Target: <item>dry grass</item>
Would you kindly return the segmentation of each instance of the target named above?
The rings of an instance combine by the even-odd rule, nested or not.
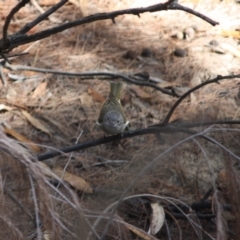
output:
[[[34,43],[18,47],[13,52],[28,51],[28,55],[13,59],[11,63],[69,71],[112,71],[130,73],[146,71],[152,76],[165,80],[164,84],[173,84],[181,93],[200,82],[216,75],[238,73],[239,69],[240,59],[231,52],[220,54],[209,51],[208,45],[211,40],[230,45],[240,51],[237,38],[223,36],[223,30],[234,30],[238,27],[240,6],[232,1],[212,1],[208,4],[204,1],[181,1],[188,5],[222,23],[214,28],[199,19],[186,13],[177,11],[142,14],[140,19],[136,16],[122,16],[117,18],[115,26],[109,21],[99,22],[71,29]],[[63,184],[56,190],[43,173],[40,166],[35,162],[36,156],[18,143],[4,135],[1,130],[0,154],[0,218],[1,224],[0,239],[36,239],[37,234],[51,233],[51,239],[87,239],[90,227],[108,206],[119,199],[126,188],[143,168],[171,147],[180,143],[187,136],[183,134],[163,135],[166,143],[161,145],[154,136],[142,136],[125,140],[121,143],[103,145],[72,154],[71,157],[63,156],[46,161],[47,166],[60,166],[64,168],[70,159],[67,171],[84,178],[94,187],[94,194],[85,194]],[[156,201],[156,197],[161,197],[160,202],[166,207],[170,204],[166,197],[171,197],[184,203],[199,202],[208,189],[218,184],[219,193],[215,188],[215,195],[211,197],[217,214],[216,227],[205,220],[199,220],[203,230],[203,239],[227,239],[227,235],[236,240],[232,232],[239,236],[239,209],[240,203],[239,190],[239,163],[217,145],[213,145],[203,140],[197,140],[181,144],[169,154],[155,162],[153,166],[139,178],[137,182],[127,195],[142,194],[152,194],[151,197],[137,197],[125,202],[112,222],[106,239],[138,239],[122,222],[123,218],[127,222],[147,231],[150,223],[149,201]],[[7,87],[2,87],[0,95],[1,103],[11,107],[11,111],[1,111],[1,122],[40,145],[43,151],[49,151],[50,147],[58,148],[75,143],[78,138],[80,142],[104,136],[95,124],[101,103],[95,100],[89,92],[90,87],[105,98],[108,94],[108,82],[96,79],[88,80],[81,80],[76,77],[70,77],[30,72],[10,72],[18,76],[25,76],[27,80],[14,82],[9,79]],[[171,120],[180,119],[188,122],[222,119],[239,119],[239,79],[222,81],[220,85],[214,84],[201,89],[182,103],[173,116]],[[131,124],[132,129],[143,127],[161,121],[176,99],[146,87],[142,88],[151,98],[142,99],[136,92],[138,87],[126,84],[122,98],[123,105]],[[73,20],[87,14],[143,5],[140,1],[101,1],[101,5],[96,1],[85,1],[80,9],[69,3],[53,15],[62,21]],[[182,239],[202,239],[196,233],[190,221],[174,219],[169,212],[167,220],[172,239],[178,239],[182,233]],[[209,135],[221,142],[235,154],[239,156],[239,129],[231,127],[227,129],[215,127]],[[12,33],[39,14],[33,6],[28,5],[18,13],[11,23],[9,32]],[[21,113],[22,108],[43,122],[50,131],[50,135],[43,133],[31,125]],[[188,41],[171,37],[189,27],[196,29],[194,38]],[[11,0],[4,4],[0,1],[0,15],[5,16],[17,1]],[[233,217],[229,220],[224,211],[219,207],[219,203],[230,204],[233,210]],[[177,58],[173,53],[176,48],[187,49],[187,57]],[[45,21],[31,31],[37,31],[47,28],[51,22]],[[167,229],[163,228],[157,236],[158,239],[168,239]],[[102,220],[96,229],[96,233],[100,235],[107,221]],[[144,48],[150,49],[151,57],[145,58],[140,55]],[[133,58],[127,59],[123,57],[129,51],[133,51]],[[222,169],[225,172],[219,183],[219,173]],[[44,81],[47,86],[37,90]],[[37,215],[42,224],[36,223]],[[157,3],[148,0],[147,5]],[[99,164],[111,159],[111,163]],[[15,202],[12,196],[17,197]]]
[[[2,239],[6,239],[6,235],[10,239],[35,239],[38,235],[37,239],[42,239],[43,235],[48,233],[54,239],[61,239],[63,235],[64,231],[68,230],[65,235],[72,238],[76,232],[72,226],[72,224],[67,222],[69,212],[71,212],[71,222],[75,219],[80,218],[80,206],[75,196],[68,187],[61,194],[60,191],[53,188],[44,175],[34,156],[26,149],[21,146],[15,141],[5,136],[1,128],[1,155],[0,163],[1,165],[1,214],[0,219],[2,227],[0,233]],[[65,198],[62,197],[64,192]],[[77,222],[81,224],[81,220]],[[72,232],[68,231],[72,228]]]

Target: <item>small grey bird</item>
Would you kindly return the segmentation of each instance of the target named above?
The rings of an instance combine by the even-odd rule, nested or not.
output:
[[[97,123],[103,131],[107,134],[114,135],[123,132],[129,123],[126,119],[120,100],[120,97],[123,86],[123,82],[111,82],[110,85],[110,91],[108,99],[105,102],[102,106],[99,117]]]

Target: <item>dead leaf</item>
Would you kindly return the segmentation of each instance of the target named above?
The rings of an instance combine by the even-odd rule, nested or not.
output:
[[[89,183],[87,183],[84,179],[80,177],[70,173],[66,171],[65,171],[63,176],[63,180],[67,182],[72,186],[78,190],[88,193],[92,193],[93,192],[92,188]],[[52,169],[53,173],[54,173],[60,178],[61,178],[63,173],[63,169],[59,167],[56,167]]]
[[[81,104],[86,107],[91,107],[93,104],[93,100],[91,96],[90,97],[88,93],[84,93],[79,96],[79,97],[81,101]]]
[[[132,225],[125,222],[123,222],[126,227],[127,228],[135,234],[141,238],[145,240],[157,240],[156,238],[150,235],[144,231]]]
[[[50,137],[51,135],[51,133],[49,129],[45,126],[43,122],[29,114],[27,111],[22,110],[21,112],[34,127],[40,130],[45,133],[47,133]]]
[[[12,105],[12,106],[26,110],[27,110],[27,107],[20,103],[17,103],[9,101],[5,99],[1,99],[0,97],[0,102],[4,102],[8,104],[8,105]],[[15,108],[9,107],[7,105],[6,110],[10,111],[14,109]],[[4,108],[5,104],[2,105],[4,105],[3,108]],[[1,109],[4,110],[5,110],[5,109]]]
[[[222,49],[226,52],[230,53],[234,56],[240,58],[240,51],[234,46],[230,44],[226,43],[220,43],[220,45],[221,49]]]
[[[165,213],[163,207],[158,203],[151,203],[152,213],[150,226],[149,231],[150,234],[154,235],[158,233],[162,227],[165,221]]]
[[[23,143],[26,143],[27,146],[35,152],[39,152],[41,151],[40,147],[35,144],[35,143],[28,139],[24,136],[21,134],[17,132],[12,129],[11,129],[4,127],[4,132],[14,138]]]
[[[46,82],[41,82],[36,88],[33,93],[31,97],[33,98],[33,99],[41,96],[45,94],[47,86],[48,83]]]
[[[231,37],[240,39],[240,31],[238,30],[222,30],[221,34],[223,35],[221,36],[227,37]]]
[[[137,86],[135,86],[130,88],[139,98],[146,99],[150,99],[153,97],[141,88]]]
[[[88,94],[90,94],[92,96],[93,100],[97,102],[101,102],[101,103],[105,101],[105,98],[100,94],[98,92],[91,88],[88,88]]]

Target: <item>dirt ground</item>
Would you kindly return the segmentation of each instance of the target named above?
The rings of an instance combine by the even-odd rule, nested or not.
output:
[[[165,208],[166,226],[153,237],[140,235],[124,225],[111,224],[107,239],[237,239],[236,231],[238,224],[234,204],[240,204],[239,184],[239,161],[219,146],[199,138],[181,143],[189,135],[176,133],[162,135],[163,141],[159,141],[155,136],[145,135],[127,139],[120,142],[101,145],[44,161],[47,167],[65,169],[73,177],[81,177],[88,182],[93,190],[91,194],[80,190],[69,180],[70,191],[59,188],[67,196],[73,194],[84,211],[84,215],[92,223],[99,214],[111,204],[117,201],[126,188],[143,168],[154,160],[154,164],[138,180],[126,196],[141,195],[128,201],[120,207],[115,222],[124,221],[147,232],[152,220],[150,202],[158,202]],[[140,16],[126,15],[117,17],[114,25],[111,20],[100,21],[69,29],[45,39],[17,47],[11,53],[28,53],[11,59],[11,64],[74,72],[102,72],[107,71],[129,75],[146,72],[161,87],[168,89],[172,88],[180,95],[200,83],[218,75],[239,74],[240,58],[239,34],[240,24],[240,5],[234,1],[196,1],[184,0],[179,2],[221,23],[214,27],[195,16],[181,11],[164,11],[153,13],[145,13]],[[103,137],[103,133],[96,125],[100,107],[109,94],[109,81],[97,78],[83,79],[76,77],[30,71],[12,71],[3,68],[7,81],[5,86],[1,83],[0,101],[1,107],[1,122],[4,127],[20,134],[39,147],[35,155],[79,143]],[[240,79],[228,79],[216,84],[209,85],[195,92],[180,105],[172,116],[171,121],[192,122],[202,122],[212,120],[239,120],[240,116],[239,105]],[[125,82],[122,98],[122,103],[132,130],[159,123],[165,116],[177,98],[148,87],[143,87]],[[82,1],[80,8],[76,2],[71,1],[31,30],[31,34],[59,24],[99,12],[106,12],[135,7],[144,7],[164,1],[131,1]],[[213,206],[200,214],[216,214],[216,218],[200,218],[196,221],[196,216],[182,219],[172,215],[169,207],[171,198],[177,204],[186,204],[199,203],[210,188],[215,192],[206,198]],[[239,157],[239,126],[213,125],[207,133],[222,144],[234,154]],[[24,25],[38,16],[39,10],[32,0],[14,16],[9,28],[9,34],[13,34]],[[22,239],[38,239],[32,234],[36,228],[26,220],[19,223],[19,209],[12,203],[8,203],[6,209],[13,209],[10,218],[13,224],[22,234]],[[78,239],[85,239],[83,231],[74,226],[79,217],[69,206],[60,203],[54,208],[59,215],[66,217],[65,222],[71,222],[69,230],[76,233]],[[8,13],[18,0],[0,0],[1,29]],[[76,239],[61,225],[58,230],[59,235],[48,236],[44,235],[43,239]],[[53,0],[40,0],[39,5],[44,11],[54,4]],[[216,211],[218,204],[231,205],[233,212]],[[11,176],[11,189],[16,192],[15,178]],[[177,144],[180,144],[163,156],[161,154]],[[0,235],[5,239],[7,233],[3,230]],[[105,222],[97,229],[100,234]],[[201,131],[207,128],[202,126],[196,130]],[[17,192],[18,198],[22,199],[21,193]],[[28,198],[34,194],[30,190]],[[228,198],[234,195],[234,200]],[[46,205],[46,209],[52,204]]]

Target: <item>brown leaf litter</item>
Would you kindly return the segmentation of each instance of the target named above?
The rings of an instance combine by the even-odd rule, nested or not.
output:
[[[200,19],[185,12],[171,11],[141,14],[140,18],[131,15],[118,17],[115,25],[110,21],[97,22],[67,30],[37,42],[19,46],[13,53],[26,51],[30,54],[12,59],[12,64],[19,64],[59,70],[80,72],[89,71],[107,71],[124,73],[133,75],[139,72],[147,72],[149,76],[164,80],[159,86],[177,88],[182,94],[188,89],[219,74],[227,75],[239,72],[239,60],[238,27],[240,5],[233,2],[215,0],[211,6],[204,1],[182,1],[184,5],[191,7],[220,22],[220,26],[212,27]],[[58,176],[62,177],[62,170],[67,166],[64,179],[67,186],[60,186],[57,194],[48,184],[49,176],[44,175],[41,167],[30,160],[23,147],[19,150],[16,144],[6,146],[13,152],[18,151],[17,155],[10,154],[11,161],[1,160],[2,171],[6,176],[2,186],[13,189],[19,200],[28,205],[32,215],[36,214],[33,198],[33,186],[29,177],[29,170],[34,178],[41,218],[44,226],[43,233],[54,231],[54,239],[60,239],[66,233],[66,239],[73,239],[71,234],[61,227],[66,223],[73,233],[80,234],[72,224],[80,221],[75,209],[81,205],[82,209],[99,212],[118,199],[126,187],[143,168],[162,153],[185,138],[184,134],[175,133],[171,135],[163,134],[166,144],[161,146],[155,136],[141,136],[125,140],[120,143],[112,143],[73,153],[69,156],[64,155],[45,162],[46,166]],[[0,104],[5,104],[5,108],[0,109],[1,121],[17,133],[21,134],[20,138],[15,134],[9,134],[20,141],[28,139],[33,143],[40,144],[43,151],[64,146],[81,142],[102,137],[103,133],[95,124],[102,103],[109,93],[109,82],[98,79],[82,79],[75,77],[17,71],[11,72],[7,70],[4,74],[10,73],[26,78],[22,81],[13,81],[9,76],[7,86],[1,89]],[[165,157],[161,158],[151,169],[138,179],[137,183],[128,195],[138,193],[148,193],[180,199],[187,203],[198,201],[213,184],[221,170],[226,168],[226,157],[220,147],[198,139],[182,145]],[[218,84],[212,84],[197,91],[190,97],[184,100],[172,116],[171,121],[178,120],[190,122],[224,119],[239,119],[240,115],[238,98],[240,79],[222,81]],[[126,83],[121,100],[132,129],[142,128],[161,121],[177,99],[148,87],[141,87]],[[79,9],[78,5],[69,3],[54,13],[54,17],[64,22],[73,20],[96,12],[109,11],[131,7],[139,7],[144,3],[124,1],[84,1]],[[126,233],[126,239],[136,239],[140,237],[147,239],[167,239],[164,228],[154,236],[147,235],[149,219],[141,217],[141,211],[136,221],[131,218],[132,208],[127,215],[124,211],[118,213],[126,223],[122,232]],[[12,236],[22,229],[22,240],[36,229],[30,223],[27,215],[19,222],[19,217],[22,212],[1,194],[1,209],[5,209],[6,224],[15,230],[10,232]],[[9,29],[9,34],[15,32],[22,26],[40,14],[30,3],[14,16]],[[229,132],[225,129],[213,128],[216,132],[208,134],[221,142],[228,142],[228,147],[237,155],[239,141],[238,130]],[[195,231],[184,222],[176,220],[181,228],[184,239],[193,239]],[[0,4],[0,15],[4,18],[17,1],[13,0]],[[43,30],[56,24],[47,20],[40,23],[33,31]],[[175,237],[179,236],[177,225],[171,222],[171,230]],[[174,55],[175,49],[183,49],[187,53],[181,57]],[[53,1],[45,1],[39,4],[46,11]],[[213,235],[217,232],[203,224],[204,230]],[[135,52],[130,59],[122,57],[128,52]],[[109,160],[123,160],[121,164],[114,165]],[[112,230],[118,233],[118,225],[114,222]],[[142,54],[146,48],[152,54]],[[157,1],[149,1],[143,5],[153,4]],[[194,33],[190,37],[189,27]],[[7,229],[1,235],[9,234]],[[109,162],[101,165],[93,164],[105,162]],[[84,240],[88,236],[81,233]],[[77,190],[79,195],[71,194]],[[65,223],[60,226],[59,219]],[[216,43],[219,48],[211,47]],[[86,226],[84,221],[79,225]],[[17,183],[14,179],[22,180]],[[234,224],[229,227],[235,229]],[[4,137],[5,144],[8,140]]]

